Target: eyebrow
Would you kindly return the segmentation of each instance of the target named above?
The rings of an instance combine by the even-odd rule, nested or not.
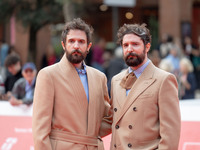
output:
[[[129,43],[133,44],[132,43],[134,44],[135,42],[137,44],[141,42],[135,41],[127,41],[129,42],[124,42],[122,45]]]

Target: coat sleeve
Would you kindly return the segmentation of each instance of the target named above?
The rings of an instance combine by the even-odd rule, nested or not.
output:
[[[107,81],[105,76],[104,75],[103,87],[102,91],[103,89],[104,93],[103,91],[104,95],[104,102],[105,106],[104,113],[104,117],[103,117],[100,129],[100,136],[103,137],[111,133],[112,117],[112,112],[110,104],[110,101],[107,88]]]
[[[179,104],[178,93],[178,87],[176,79],[174,75],[170,74],[164,79],[162,84],[161,85],[159,93],[158,105],[159,109],[160,130],[160,133],[161,139],[159,143],[158,149],[164,149],[173,150],[178,149],[180,135],[181,121]]]
[[[35,150],[52,150],[51,144],[49,136],[51,129],[52,115],[53,111],[54,97],[54,84],[52,79],[49,73],[45,70],[41,70],[38,74],[35,90],[34,96],[33,107],[33,113],[32,124],[33,134],[34,146]]]

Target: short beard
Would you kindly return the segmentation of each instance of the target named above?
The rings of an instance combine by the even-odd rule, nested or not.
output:
[[[68,58],[68,61],[74,64],[78,64],[82,62],[86,57],[87,55],[87,51],[84,53],[79,50],[74,50],[70,53],[66,50],[65,49],[67,60]]]
[[[127,65],[133,67],[135,67],[143,63],[143,62],[145,58],[145,49],[144,49],[142,54],[139,55],[135,53],[128,53],[125,57],[124,55],[124,59]],[[130,56],[135,56],[133,57],[128,57]]]

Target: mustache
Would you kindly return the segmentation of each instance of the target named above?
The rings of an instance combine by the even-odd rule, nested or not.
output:
[[[71,54],[76,53],[84,54],[78,49],[76,50],[72,50]]]
[[[138,57],[138,54],[131,52],[132,53],[128,53],[125,57],[134,56]]]

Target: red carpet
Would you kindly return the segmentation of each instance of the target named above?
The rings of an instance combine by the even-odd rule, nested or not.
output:
[[[32,133],[31,125],[32,123],[31,116],[32,108],[30,107],[25,106],[19,107],[13,107],[8,103],[4,102],[0,102],[0,149],[3,150],[34,150],[33,146]],[[185,101],[180,103],[182,120],[181,135],[180,139],[179,148],[178,150],[200,150],[200,115],[199,117],[200,111],[200,101],[195,100],[193,101]],[[110,135],[102,139],[104,140],[105,150],[109,150],[110,146],[110,141],[111,135]]]

